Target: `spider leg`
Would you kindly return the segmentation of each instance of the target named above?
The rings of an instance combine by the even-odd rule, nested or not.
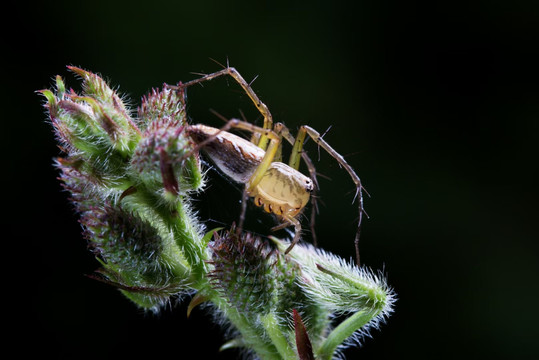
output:
[[[305,138],[305,134],[301,137],[294,138],[290,133],[289,129],[283,123],[276,123],[274,128],[275,132],[279,134],[290,143],[293,147],[290,157],[289,165],[299,171],[299,157],[300,155],[308,169],[310,177],[313,181],[314,186],[311,198],[312,207],[311,209],[310,226],[313,245],[317,247],[317,239],[315,229],[315,219],[318,212],[317,191],[318,193],[319,185],[317,179],[316,169],[312,161],[308,155],[303,149],[303,143]]]
[[[241,206],[241,210],[238,222],[238,226],[236,227],[238,235],[242,233],[246,215],[247,204],[248,198],[247,189],[244,185],[242,193]]]
[[[297,137],[303,136],[302,133],[308,134],[314,141],[334,158],[349,174],[356,186],[356,197],[358,198],[359,208],[359,216],[357,229],[354,242],[356,254],[356,261],[358,266],[360,266],[359,241],[362,218],[364,213],[363,202],[363,193],[364,189],[358,176],[353,169],[340,154],[329,145],[315,129],[305,125],[301,127]]]
[[[175,86],[167,85],[170,88],[180,90],[196,84],[211,80],[224,75],[230,75],[243,89],[255,105],[264,118],[263,129],[272,129],[273,125],[273,118],[267,106],[261,101],[248,83],[234,67],[227,67],[219,71],[205,75],[197,79]],[[271,139],[262,133],[258,141],[258,146],[265,151]]]
[[[291,243],[287,249],[285,251],[285,255],[289,253],[293,248],[298,241],[299,241],[301,233],[301,225],[298,219],[288,216],[283,217],[283,219],[289,223],[287,225],[285,222],[286,226],[281,226],[285,224],[283,224],[276,227],[273,229],[281,229],[279,228],[285,227],[289,225],[294,225],[295,228],[295,232],[294,237]]]

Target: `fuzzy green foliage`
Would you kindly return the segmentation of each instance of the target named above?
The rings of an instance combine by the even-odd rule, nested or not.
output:
[[[80,217],[84,236],[102,266],[96,273],[96,278],[118,287],[122,293],[143,309],[157,311],[172,298],[196,294],[192,299],[189,309],[206,301],[226,326],[232,327],[232,337],[222,348],[241,348],[248,354],[266,359],[332,359],[347,344],[353,343],[390,314],[395,297],[381,275],[348,263],[333,255],[308,245],[298,244],[286,255],[287,241],[274,238],[262,239],[249,233],[238,234],[234,228],[221,232],[206,232],[190,201],[190,194],[204,190],[204,179],[198,157],[185,130],[187,124],[184,91],[165,87],[144,97],[138,112],[132,113],[117,94],[97,75],[78,68],[70,67],[82,80],[82,95],[66,88],[63,79],[57,76],[55,91],[42,89],[50,119],[64,156],[56,161],[62,183]],[[345,319],[335,325],[336,317]]]

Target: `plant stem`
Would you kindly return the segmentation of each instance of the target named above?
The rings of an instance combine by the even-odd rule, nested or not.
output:
[[[264,341],[262,336],[261,338],[260,330],[255,328],[252,322],[234,308],[229,306],[225,300],[214,293],[215,296],[212,296],[211,301],[226,314],[227,319],[231,322],[240,333],[242,339],[241,343],[248,348],[250,348],[256,353],[259,358],[267,360],[295,359],[294,355],[291,357],[283,357],[278,345],[270,335],[272,342]],[[274,319],[273,321],[273,325],[269,326],[265,319],[262,320],[266,330],[268,330],[268,325],[273,332],[278,327]],[[287,344],[286,342],[285,347],[286,349]]]
[[[295,353],[292,349],[289,343],[277,321],[273,313],[269,313],[269,314],[263,317],[262,321],[266,331],[273,343],[276,347],[282,359],[296,359],[297,357]]]
[[[328,336],[318,350],[319,359],[324,360],[330,360],[332,357],[337,347],[341,344],[355,332],[374,318],[378,312],[375,313],[367,311],[358,311],[338,325]]]

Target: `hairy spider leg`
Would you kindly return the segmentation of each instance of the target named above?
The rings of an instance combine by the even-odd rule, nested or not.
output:
[[[242,190],[241,210],[238,222],[237,230],[239,235],[243,229],[243,225],[245,221],[247,206],[248,194],[247,187],[244,187],[243,192]],[[282,137],[280,133],[280,128],[277,126],[281,123],[277,123],[274,128],[274,133],[279,136],[280,140],[273,158],[273,162],[282,162]],[[253,132],[251,138],[251,143],[257,144],[261,136],[259,132]],[[285,223],[286,226],[290,225]]]
[[[356,254],[356,261],[358,266],[360,266],[359,244],[361,223],[364,211],[363,204],[363,190],[364,190],[359,177],[352,168],[339,153],[332,148],[321,136],[315,129],[305,125],[300,127],[297,138],[304,138],[305,132],[311,138],[340,164],[340,166],[344,167],[349,174],[356,186],[356,194],[354,198],[358,197],[359,207],[359,216],[357,229],[354,242]]]
[[[260,100],[249,84],[239,73],[234,67],[227,67],[219,71],[205,75],[197,79],[176,86],[176,88],[183,88],[191,86],[195,84],[211,80],[224,75],[229,75],[242,87],[264,118],[263,128],[266,129],[271,130],[273,126],[273,119],[268,107]],[[264,133],[260,133],[257,145],[265,151],[271,140]]]
[[[248,198],[249,198],[246,187],[244,186],[243,188],[241,200],[241,206],[240,215],[238,220],[238,224],[236,228],[238,236],[242,233],[246,215],[247,205]]]
[[[246,186],[245,186],[242,192],[241,208],[238,223],[237,230],[237,234],[241,234],[245,220],[247,207],[248,194],[249,192]],[[272,162],[282,162],[282,138],[279,132],[275,131],[273,132],[279,137],[279,141],[276,147],[275,154],[273,155],[273,159],[267,166]],[[261,131],[253,131],[252,133],[251,142],[255,144],[258,142],[261,137]],[[266,152],[270,149],[268,148],[270,147],[266,148]],[[259,182],[261,178],[260,178],[254,186]],[[270,143],[271,145],[271,138]]]
[[[312,203],[310,222],[310,226],[313,245],[317,247],[317,239],[315,229],[315,219],[318,212],[317,191],[319,187],[316,173],[316,169],[312,161],[308,155],[303,149],[303,145],[305,137],[305,132],[302,137],[298,137],[294,138],[287,127],[283,123],[277,122],[274,127],[274,131],[279,134],[290,143],[293,147],[291,154],[290,153],[289,165],[296,170],[299,170],[299,157],[300,155],[308,169],[310,177],[313,181],[314,186],[311,198],[311,205]]]
[[[294,217],[290,216],[283,216],[283,219],[287,221],[291,224],[294,225],[295,231],[294,237],[292,241],[288,247],[285,251],[285,255],[289,253],[299,240],[300,239],[301,229],[301,224],[299,220]],[[277,230],[281,228],[281,226],[277,226],[271,229],[274,231]]]

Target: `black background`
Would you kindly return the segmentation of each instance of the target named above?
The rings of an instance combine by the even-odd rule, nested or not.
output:
[[[2,113],[4,170],[2,174],[4,209],[7,214],[2,297],[7,301],[4,310],[9,341],[19,358],[28,355],[50,356],[56,359],[177,358],[236,358],[235,352],[217,353],[222,333],[200,309],[186,320],[184,302],[155,316],[143,313],[112,288],[84,277],[98,267],[80,234],[80,226],[50,164],[59,153],[36,90],[52,87],[54,75],[64,75],[68,85],[78,89],[78,82],[64,67],[72,64],[101,74],[129,98],[133,109],[150,88],[197,77],[190,72],[212,72],[221,68],[209,58],[233,65],[249,80],[259,75],[253,87],[278,120],[294,129],[306,123],[322,132],[332,126],[325,139],[343,154],[360,175],[371,197],[365,201],[370,218],[364,222],[361,251],[363,264],[385,271],[399,298],[393,317],[360,348],[344,352],[349,359],[362,358],[528,358],[537,352],[539,312],[537,210],[537,167],[539,120],[538,59],[539,5],[532,1],[449,1],[309,2],[171,1],[131,2],[98,0],[91,2],[41,2],[4,10]],[[332,179],[320,178],[323,205],[316,223],[321,247],[350,259],[357,207],[351,204],[354,191],[352,182],[331,157],[322,153],[316,169]],[[190,115],[194,121],[218,126],[221,122],[207,110],[211,108],[228,117],[239,116],[240,108],[250,121],[258,121],[256,111],[232,80],[220,80],[189,90]],[[210,171],[210,189],[199,197],[198,207],[210,228],[236,219],[240,189]],[[259,219],[271,224],[271,219],[256,209],[248,209],[253,228]],[[306,148],[317,161],[317,149],[310,142]]]

